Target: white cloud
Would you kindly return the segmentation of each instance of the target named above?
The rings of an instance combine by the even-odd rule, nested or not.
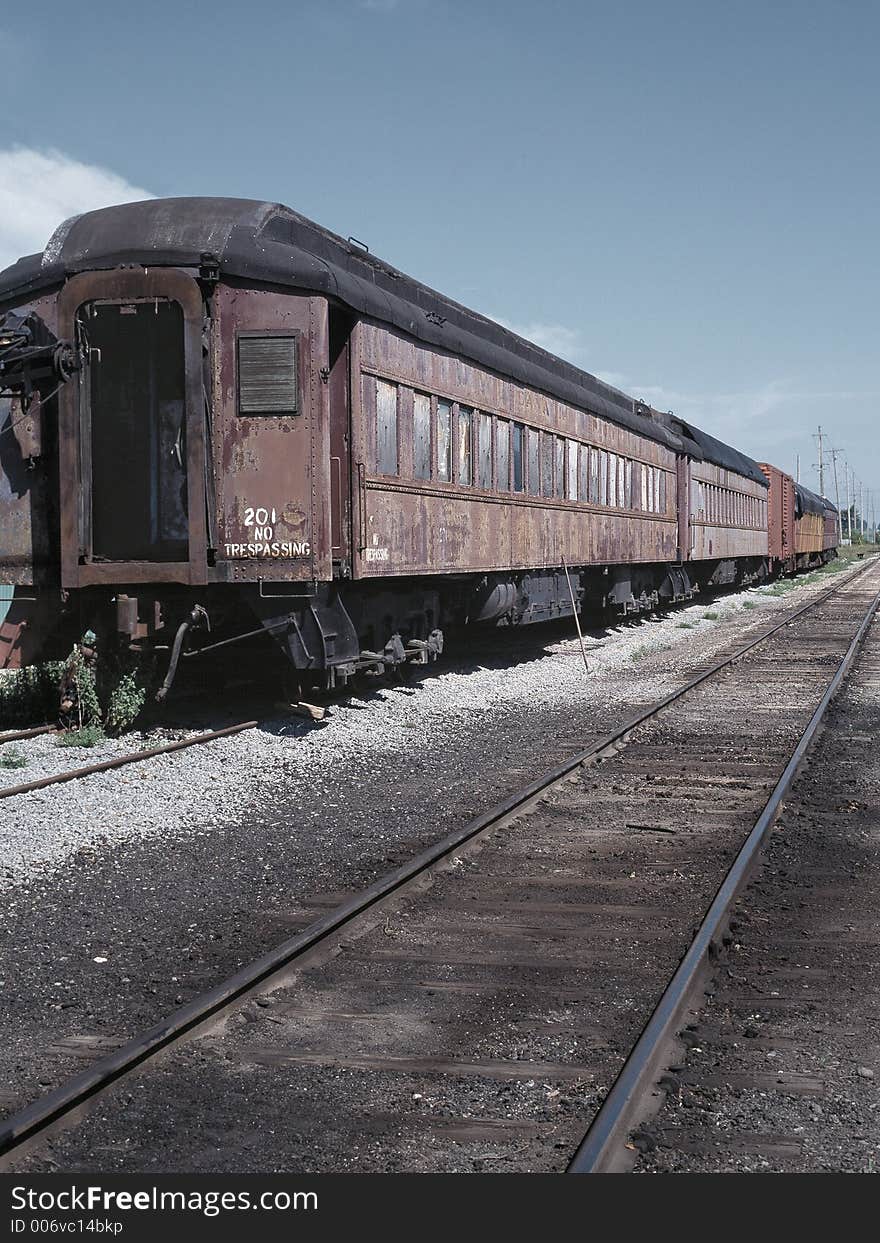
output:
[[[505,328],[559,357],[584,368],[588,346],[579,332],[561,324],[536,321],[528,323],[515,323],[499,316],[490,316]]]
[[[148,191],[133,185],[109,170],[82,163],[54,149],[40,150],[18,147],[0,151],[0,271],[23,255],[41,251],[57,226],[70,216],[101,207],[153,197]]]

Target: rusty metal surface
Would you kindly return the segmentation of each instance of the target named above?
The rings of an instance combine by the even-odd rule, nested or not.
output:
[[[331,578],[329,402],[328,387],[320,374],[329,356],[326,301],[224,285],[216,291],[214,402],[218,499],[218,564],[225,564],[236,581],[279,580],[327,580]],[[296,335],[298,342],[298,412],[292,415],[240,415],[238,411],[236,345],[239,334]]]
[[[658,443],[539,393],[522,387],[467,362],[412,341],[377,324],[361,322],[355,335],[352,430],[356,522],[354,572],[356,577],[558,567],[564,557],[570,565],[675,560],[677,550],[676,455]],[[451,401],[455,415],[459,403],[556,434],[666,471],[666,513],[661,515],[515,492],[497,492],[444,479],[413,479],[411,417],[413,391]],[[370,403],[370,377],[378,377],[401,386],[399,442],[400,470],[397,478],[378,474],[373,466],[375,451],[369,436],[374,411]]]
[[[766,508],[767,502],[767,489],[751,480],[707,462],[692,462],[690,512],[691,538],[690,561],[761,557],[767,555]],[[723,520],[713,514],[712,503],[709,498],[713,488],[716,499],[720,493],[744,501],[756,508],[757,517],[753,520]]]
[[[795,500],[794,481],[790,476],[771,464],[761,463],[761,469],[769,480],[768,527],[768,549],[771,560],[779,562],[788,561],[795,553]]]

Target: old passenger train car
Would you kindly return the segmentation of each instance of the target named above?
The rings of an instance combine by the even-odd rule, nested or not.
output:
[[[136,646],[173,642],[172,669],[180,654],[269,633],[299,670],[330,685],[365,667],[428,660],[441,649],[443,626],[453,621],[517,625],[571,613],[571,597],[626,612],[689,596],[708,583],[750,582],[768,572],[768,480],[754,461],[669,414],[658,412],[416,282],[365,251],[277,204],[229,199],[155,200],[88,213],[62,224],[43,251],[0,273],[0,380],[9,398],[0,413],[0,581],[18,585],[6,629],[8,663],[35,654],[27,639],[88,627]]]

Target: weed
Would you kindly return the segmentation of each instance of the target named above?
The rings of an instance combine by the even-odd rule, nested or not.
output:
[[[742,603],[742,608],[745,610],[753,610],[756,606],[755,601],[747,600]]]
[[[633,649],[630,655],[630,659],[633,663],[639,661],[649,653],[650,649],[647,645],[640,645]]]
[[[677,623],[677,628],[682,629],[691,629],[695,628],[695,624],[692,622],[685,621],[681,621]]]
[[[132,725],[145,701],[146,693],[145,687],[138,685],[137,674],[132,671],[122,676],[110,694],[105,720],[105,725],[108,732],[115,735],[123,732]]]
[[[0,768],[5,769],[17,769],[24,768],[27,764],[26,758],[13,748],[0,753]]]
[[[714,611],[707,611],[703,616],[703,621],[716,621],[720,616],[718,612]]]
[[[56,738],[56,746],[63,747],[92,747],[105,740],[106,736],[102,727],[98,724],[90,724],[76,730],[62,733]]]

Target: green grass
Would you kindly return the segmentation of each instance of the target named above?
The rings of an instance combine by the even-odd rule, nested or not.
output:
[[[26,767],[27,763],[26,758],[13,748],[11,748],[0,753],[0,768],[5,769],[18,769]]]
[[[677,628],[682,629],[691,629],[695,628],[695,623],[686,621],[681,621],[677,623]]]
[[[742,608],[745,610],[753,610],[756,606],[755,601],[747,600],[742,603]]]
[[[717,621],[720,615],[717,611],[707,611],[703,616],[702,620],[707,621]]]

